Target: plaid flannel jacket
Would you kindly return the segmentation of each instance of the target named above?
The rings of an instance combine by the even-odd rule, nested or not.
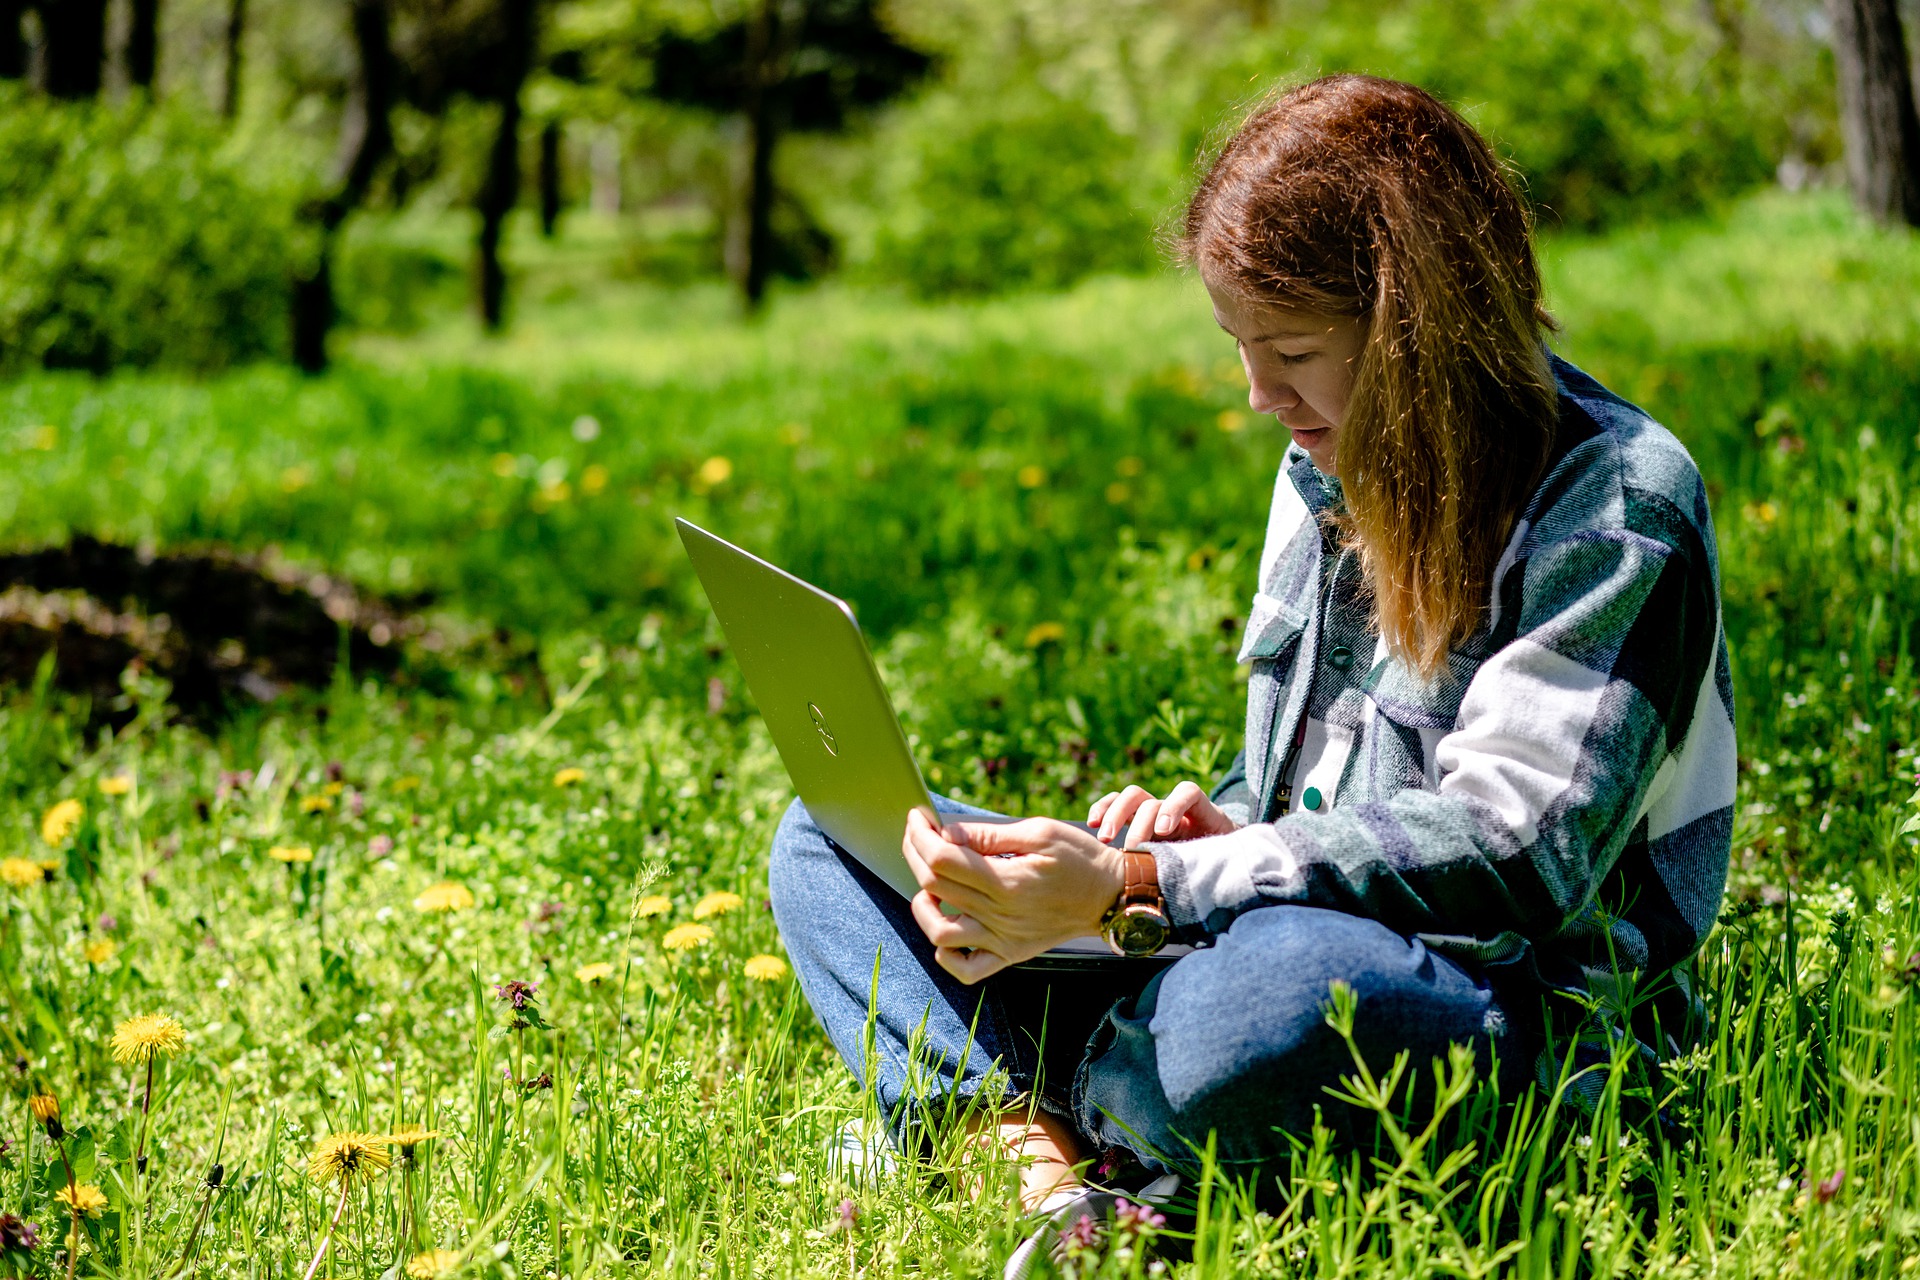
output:
[[[1374,918],[1444,953],[1485,966],[1516,964],[1544,985],[1604,997],[1630,972],[1644,980],[1674,970],[1696,950],[1715,921],[1726,883],[1737,755],[1729,664],[1721,629],[1715,542],[1703,482],[1683,446],[1645,414],[1556,356],[1560,411],[1554,458],[1505,548],[1484,622],[1431,684],[1415,675],[1364,632],[1364,601],[1322,585],[1338,558],[1317,517],[1340,496],[1298,448],[1289,448],[1279,477],[1241,660],[1251,664],[1245,752],[1215,790],[1216,802],[1246,825],[1232,834],[1153,846],[1171,918],[1182,940],[1203,943],[1246,910],[1277,903],[1311,904]],[[1279,813],[1279,763],[1308,715],[1323,736],[1291,813]]]

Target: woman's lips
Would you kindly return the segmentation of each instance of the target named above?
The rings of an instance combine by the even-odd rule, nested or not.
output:
[[[1329,428],[1308,428],[1289,426],[1289,431],[1294,442],[1304,447],[1310,447],[1318,443],[1327,437],[1329,432]]]

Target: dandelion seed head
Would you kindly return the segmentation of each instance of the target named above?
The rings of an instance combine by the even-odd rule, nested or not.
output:
[[[117,1026],[111,1044],[111,1050],[114,1060],[123,1064],[143,1063],[157,1054],[174,1055],[186,1046],[185,1028],[171,1016],[163,1014],[142,1014],[126,1020]]]

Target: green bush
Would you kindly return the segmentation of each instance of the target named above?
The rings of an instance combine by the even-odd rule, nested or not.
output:
[[[11,92],[0,96],[0,374],[35,366],[103,371],[119,366],[170,366],[204,370],[286,353],[290,259],[297,246],[292,188],[275,184],[248,158],[227,147],[219,127],[167,106],[63,105]]]
[[[1337,11],[1309,24],[1276,28],[1220,65],[1207,109],[1244,92],[1250,78],[1263,83],[1340,71],[1363,71],[1418,83],[1459,108],[1516,164],[1544,221],[1583,230],[1685,213],[1770,179],[1773,158],[1787,149],[1812,92],[1825,104],[1831,87],[1793,82],[1784,93],[1780,75],[1741,60],[1721,34],[1690,8],[1651,0],[1495,0],[1467,5],[1448,0],[1403,0],[1343,19]]]
[[[1151,197],[1140,189],[1138,148],[1089,105],[1023,85],[1009,91],[938,95],[920,105],[889,140],[902,161],[883,183],[882,218],[869,265],[873,273],[923,296],[984,293],[1012,288],[1055,288],[1096,272],[1138,270],[1153,261]]]

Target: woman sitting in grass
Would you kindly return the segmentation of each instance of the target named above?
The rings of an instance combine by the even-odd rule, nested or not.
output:
[[[1241,661],[1251,663],[1245,752],[1210,794],[1185,781],[1161,798],[1133,786],[1092,806],[1093,831],[1044,818],[997,826],[910,818],[904,848],[923,890],[909,905],[828,840],[796,803],[775,839],[773,905],[808,998],[843,1056],[890,1110],[897,1140],[955,1096],[1024,1158],[1024,1199],[1049,1219],[1012,1265],[1016,1272],[1081,1218],[1111,1212],[1114,1184],[1091,1181],[1118,1158],[1164,1196],[1211,1140],[1226,1167],[1255,1172],[1349,1109],[1325,1093],[1352,1060],[1323,1015],[1335,981],[1357,994],[1355,1045],[1377,1069],[1405,1050],[1419,1062],[1466,1043],[1507,1077],[1556,1079],[1569,1043],[1553,1027],[1629,1030],[1657,1060],[1694,1034],[1685,965],[1716,918],[1724,887],[1736,774],[1731,694],[1707,496],[1687,451],[1647,416],[1549,352],[1528,214],[1488,145],[1455,113],[1417,87],[1340,75],[1304,85],[1255,112],[1218,154],[1187,208],[1181,240],[1246,368],[1251,406],[1288,429]],[[1105,930],[1117,949],[1144,954],[1171,940],[1196,948],[1170,965],[1123,959],[1079,976],[1012,968],[1065,940]]]

